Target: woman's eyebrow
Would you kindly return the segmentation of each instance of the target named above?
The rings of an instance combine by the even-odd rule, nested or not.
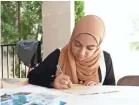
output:
[[[96,47],[98,45],[89,45],[86,47]],[[83,45],[77,40],[74,41],[78,43],[81,45]]]
[[[98,45],[89,45],[86,47],[96,47]]]

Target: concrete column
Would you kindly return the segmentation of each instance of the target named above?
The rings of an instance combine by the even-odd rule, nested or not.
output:
[[[43,58],[44,58],[50,53],[57,48],[64,47],[69,41],[74,24],[74,2],[72,1],[44,1],[43,4],[42,8],[42,12],[43,20],[42,18],[43,26]]]

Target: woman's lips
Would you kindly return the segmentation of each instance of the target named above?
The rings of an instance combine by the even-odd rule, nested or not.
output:
[[[84,60],[84,57],[80,56],[75,57],[79,60]]]

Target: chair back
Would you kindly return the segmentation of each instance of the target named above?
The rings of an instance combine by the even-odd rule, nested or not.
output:
[[[117,83],[117,85],[124,86],[139,86],[139,75],[137,76],[125,76],[119,79]]]

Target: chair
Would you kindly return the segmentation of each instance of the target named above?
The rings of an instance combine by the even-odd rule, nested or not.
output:
[[[42,62],[41,51],[41,42],[36,40],[21,40],[23,41],[19,41],[16,46],[16,53],[18,57],[24,64],[24,65],[29,67],[28,73],[29,72],[33,69],[31,68],[34,68],[35,67]]]
[[[119,79],[117,83],[117,85],[124,86],[139,86],[139,75],[133,76],[134,75],[130,76],[125,76]]]

